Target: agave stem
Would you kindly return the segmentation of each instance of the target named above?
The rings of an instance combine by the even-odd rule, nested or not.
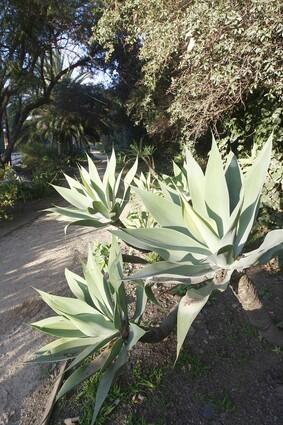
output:
[[[160,342],[167,337],[168,337],[171,332],[175,329],[177,321],[177,318],[178,304],[172,308],[169,313],[157,327],[153,327],[148,330],[140,340],[141,342],[146,343],[156,343]]]
[[[254,327],[258,329],[261,335],[271,344],[279,347],[283,347],[283,331],[276,327],[270,316],[259,299],[255,286],[252,280],[245,274],[235,273],[231,280],[232,291],[239,301],[247,315],[250,322]]]
[[[126,254],[122,253],[123,257],[123,261],[126,263],[139,264],[148,264],[148,262],[144,258],[134,255]]]

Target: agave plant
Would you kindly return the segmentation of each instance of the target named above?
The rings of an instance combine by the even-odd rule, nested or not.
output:
[[[56,190],[73,208],[57,207],[52,208],[48,211],[58,214],[62,218],[70,222],[69,225],[79,225],[97,227],[95,228],[104,227],[118,221],[128,201],[130,190],[130,185],[136,173],[138,163],[137,158],[133,165],[123,178],[123,168],[116,177],[116,158],[114,149],[109,161],[107,159],[107,166],[103,179],[101,179],[98,170],[90,157],[88,155],[88,171],[82,166],[79,167],[81,182],[67,175],[65,175],[69,188],[53,186]]]
[[[115,175],[115,153],[111,157],[102,181],[94,164],[89,158],[89,171],[80,168],[82,183],[67,177],[71,189],[55,188],[74,207],[52,209],[73,223],[98,227],[111,223],[117,228],[110,231],[131,246],[156,253],[163,260],[146,265],[131,276],[124,276],[121,254],[116,239],[113,239],[108,265],[103,273],[95,262],[93,252],[89,252],[88,261],[84,269],[84,279],[67,270],[66,277],[70,288],[76,298],[60,297],[39,292],[43,299],[55,312],[57,316],[32,324],[38,329],[58,338],[36,353],[35,359],[41,362],[71,359],[67,371],[72,371],[59,392],[57,399],[97,370],[101,370],[101,378],[97,392],[93,424],[115,376],[126,362],[128,352],[136,342],[158,342],[166,337],[174,328],[177,321],[177,358],[190,327],[214,290],[225,291],[230,285],[252,322],[271,343],[283,347],[283,332],[278,330],[264,310],[251,280],[244,271],[253,265],[267,263],[283,246],[283,230],[272,230],[257,249],[246,253],[245,246],[257,214],[262,188],[270,161],[272,142],[271,136],[252,165],[244,175],[235,156],[231,152],[224,164],[214,139],[205,172],[195,160],[189,150],[186,151],[184,164],[180,172],[175,166],[175,177],[182,176],[177,179],[158,178],[159,190],[153,189],[145,178],[130,188],[136,172],[136,165],[125,175],[123,196],[118,198],[119,187],[122,183],[122,174]],[[140,325],[148,299],[156,303],[151,287],[155,280],[165,284],[182,284],[187,291],[178,304],[156,328],[150,328]],[[143,206],[154,222],[154,226],[149,228],[126,228],[120,219],[120,215],[128,199],[128,193],[131,188],[140,199]],[[136,306],[134,316],[129,318],[124,282],[130,280],[136,283]],[[87,357],[96,355],[94,362],[87,365],[79,366]]]
[[[270,232],[257,250],[242,254],[246,242],[253,225],[259,205],[261,192],[271,155],[272,141],[270,137],[254,163],[244,176],[235,156],[231,153],[224,165],[215,140],[213,141],[205,173],[187,150],[186,161],[187,181],[190,197],[189,201],[180,190],[178,198],[161,183],[165,197],[161,198],[158,194],[139,189],[134,189],[149,212],[159,224],[160,228],[114,230],[113,233],[128,243],[138,248],[153,251],[159,254],[163,261],[148,265],[133,275],[129,279],[143,279],[157,277],[163,281],[172,280],[195,286],[189,286],[186,295],[180,302],[177,317],[177,356],[193,321],[208,300],[213,289],[226,290],[234,271],[241,272],[253,265],[267,262],[282,247],[283,237],[283,230],[275,230]]]
[[[57,315],[31,324],[34,328],[56,338],[35,353],[33,361],[42,363],[68,360],[69,364],[67,370],[70,374],[57,395],[57,400],[93,374],[100,371],[101,375],[97,391],[92,423],[94,423],[101,407],[107,395],[113,380],[127,361],[128,353],[145,333],[138,323],[146,304],[147,297],[145,288],[140,282],[137,288],[136,307],[133,317],[129,319],[128,309],[124,285],[121,280],[123,267],[122,258],[117,240],[113,238],[107,270],[103,274],[94,260],[93,252],[89,250],[88,259],[84,269],[84,278],[66,269],[65,274],[69,287],[75,298],[51,295],[42,291],[38,291],[44,301]],[[91,358],[90,362],[85,362],[86,358]]]
[[[133,211],[131,210],[127,216],[126,220],[123,221],[125,227],[130,228],[146,228],[155,227],[157,224],[153,217],[149,213],[140,201],[136,202],[136,196],[134,196],[134,201],[137,205],[137,208]],[[133,182],[135,186],[141,189],[151,191],[157,191],[157,190],[154,184],[155,180],[150,172],[145,175],[142,171],[139,176],[134,178]]]

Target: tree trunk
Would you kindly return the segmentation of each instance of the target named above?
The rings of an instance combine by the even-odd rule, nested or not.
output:
[[[231,280],[231,284],[233,291],[246,313],[251,324],[258,329],[261,335],[271,344],[279,347],[283,347],[283,331],[276,327],[268,313],[265,309],[259,298],[255,287],[251,279],[245,274],[241,274],[237,273]]]

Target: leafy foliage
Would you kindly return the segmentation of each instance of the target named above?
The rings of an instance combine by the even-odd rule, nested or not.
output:
[[[149,0],[145,8],[142,0],[128,0],[123,2],[108,2],[100,20],[94,30],[94,39],[100,42],[107,52],[110,59],[115,51],[117,35],[123,38],[127,51],[139,47],[138,56],[141,66],[141,71],[127,101],[128,110],[135,120],[144,124],[149,134],[155,136],[155,140],[174,141],[181,138],[186,141],[199,136],[206,130],[209,124],[218,122],[223,116],[237,105],[245,104],[248,96],[259,88],[279,99],[282,95],[282,69],[281,65],[282,49],[282,38],[281,5],[279,0],[267,3],[263,0],[239,2],[230,1],[220,2],[202,0],[189,2],[182,0],[175,1]]]
[[[54,0],[48,2],[39,0],[3,0],[1,4],[0,19],[0,35],[1,39],[0,52],[0,128],[1,134],[5,129],[8,140],[8,144],[1,158],[4,164],[8,161],[16,143],[19,142],[23,127],[32,111],[48,104],[53,90],[61,79],[74,69],[85,65],[95,51],[94,47],[92,51],[87,44],[93,22],[93,14],[95,10],[92,1],[71,0],[58,2]],[[77,56],[70,65],[64,66],[63,56],[58,60],[56,53],[62,53],[69,43],[81,49],[77,49]]]

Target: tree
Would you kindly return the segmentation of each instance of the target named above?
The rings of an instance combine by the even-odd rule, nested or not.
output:
[[[35,110],[23,127],[20,141],[24,143],[31,143],[40,139],[48,143],[58,150],[59,156],[63,153],[70,154],[76,149],[87,148],[89,143],[93,143],[100,140],[101,136],[109,133],[114,125],[110,118],[114,110],[118,107],[114,99],[106,96],[106,91],[97,86],[81,84],[81,82],[65,77],[62,81],[58,83],[54,89],[49,103],[42,107]]]
[[[63,77],[75,68],[82,66],[94,60],[95,55],[99,49],[97,45],[90,46],[88,42],[91,32],[91,28],[95,20],[93,14],[98,3],[91,0],[46,1],[38,0],[4,0],[0,13],[0,126],[1,134],[6,131],[8,142],[5,150],[1,158],[2,163],[7,162],[10,158],[11,153],[21,134],[22,128],[27,119],[34,110],[49,103],[52,92]],[[72,63],[58,67],[56,55],[71,47],[77,52]],[[9,109],[13,111],[9,120],[8,115]]]
[[[120,34],[124,34],[124,44],[128,52],[137,47],[141,70],[127,101],[128,112],[135,120],[145,126],[154,143],[197,140],[212,126],[240,105],[245,105],[249,100],[249,94],[258,90],[282,101],[282,73],[281,60],[283,52],[282,43],[281,2],[277,0],[267,3],[263,0],[235,1],[217,1],[149,0],[144,8],[144,2],[140,0],[127,0],[123,2],[110,1],[95,29],[94,36],[109,53],[110,58],[116,48],[116,41]],[[130,67],[127,74],[131,74]]]

